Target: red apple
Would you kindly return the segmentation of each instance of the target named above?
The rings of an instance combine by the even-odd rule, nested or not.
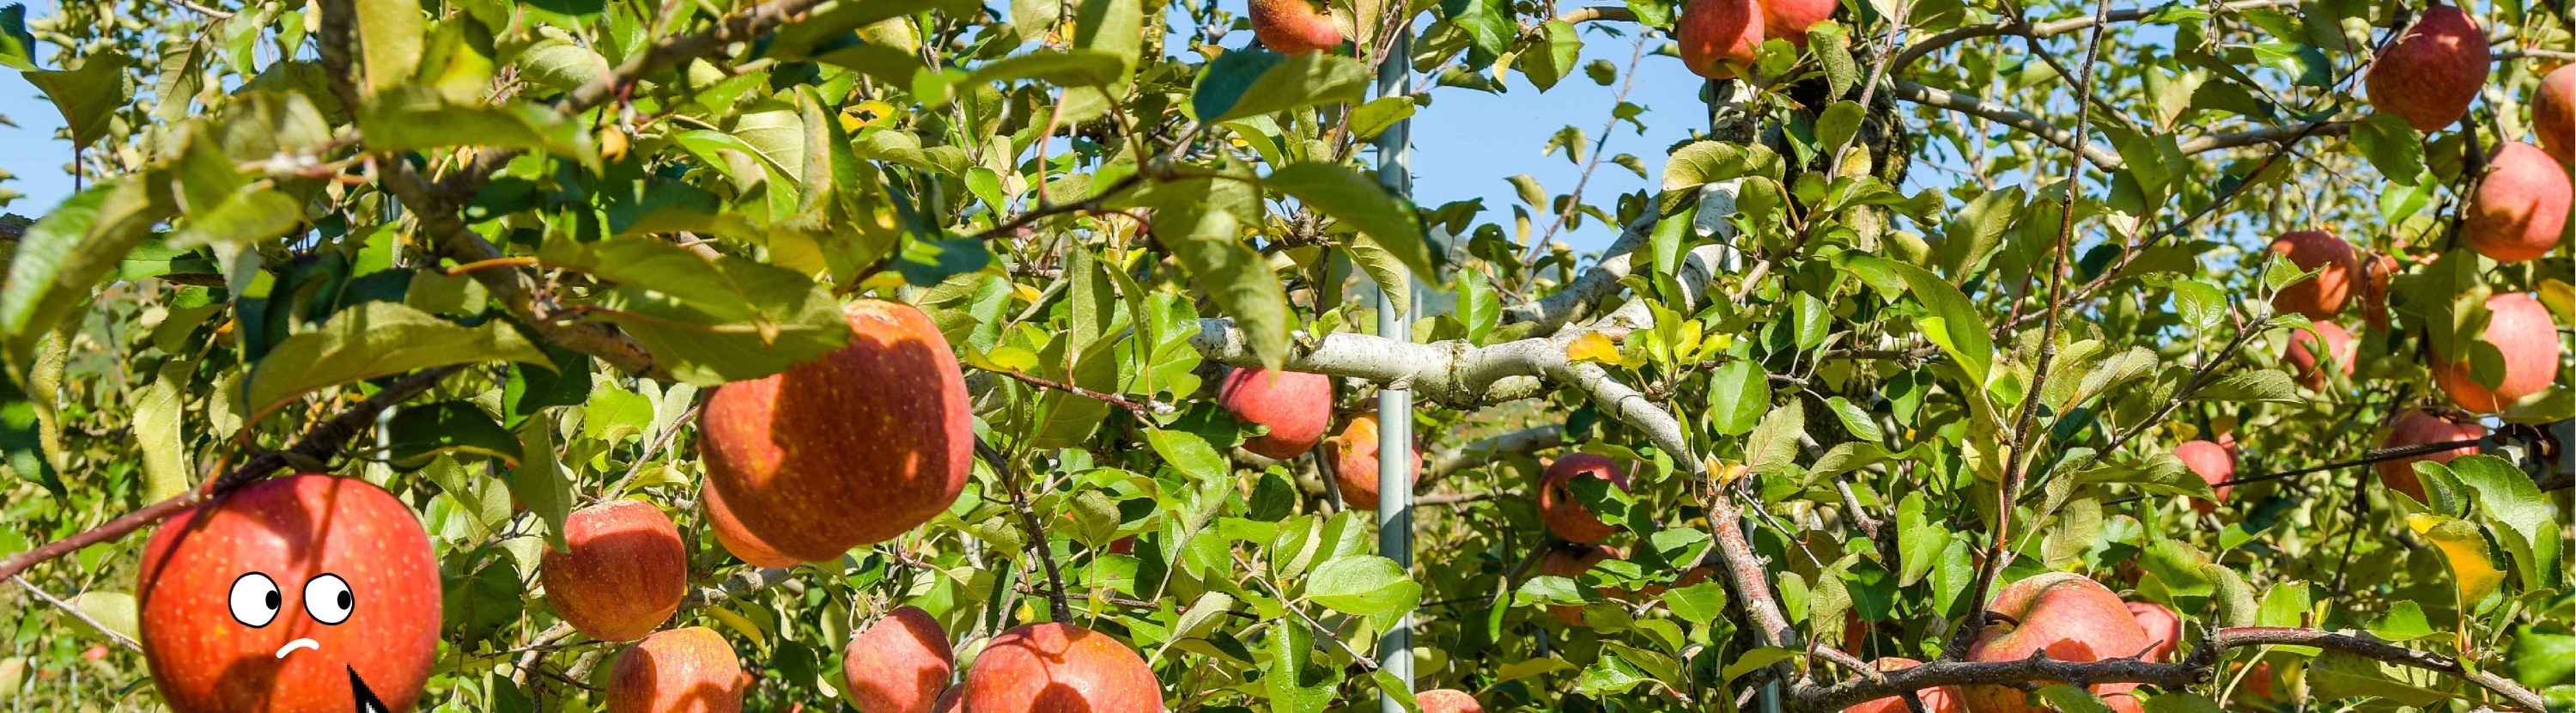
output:
[[[2366,321],[2372,328],[2385,329],[2389,326],[2388,311],[2388,295],[2393,277],[2400,269],[2400,264],[2396,258],[2384,253],[2370,253],[2361,259],[2364,275],[2360,296]]]
[[[1598,542],[1616,532],[1615,528],[1602,522],[1577,499],[1570,484],[1578,477],[1602,478],[1624,491],[1630,477],[1609,458],[1595,454],[1575,453],[1557,460],[1543,472],[1537,498],[1542,520],[1551,532],[1568,541],[1580,543]]]
[[[2382,449],[2482,438],[2488,433],[2485,427],[2468,418],[2451,419],[2421,411],[2410,410],[2401,415],[2383,440]],[[2411,463],[2424,459],[2445,464],[2460,456],[2475,454],[2478,450],[2474,444],[2407,458],[2379,462],[2375,466],[2384,486],[2393,491],[2404,493],[2419,501],[2424,500],[2426,495]]]
[[[1681,58],[1692,72],[1707,79],[1728,79],[1748,73],[1758,60],[1759,47],[1765,39],[1764,12],[1755,0],[1687,0],[1676,23],[1675,34]]]
[[[2473,251],[2492,259],[2507,263],[2533,260],[2558,246],[2571,204],[2571,185],[2566,166],[2530,144],[2513,142],[2504,144],[2491,154],[2488,171],[2480,181],[2463,219],[2462,239]]]
[[[2040,651],[2060,661],[2086,662],[2140,655],[2150,650],[2150,638],[2115,593],[2090,579],[2073,573],[2049,572],[2021,580],[1999,590],[1987,610],[2004,615],[1982,631],[1966,656],[1970,661],[2006,661],[2022,659]],[[1964,686],[1959,690],[1970,709],[1982,713],[2033,713],[2048,709],[2030,704],[2021,688],[1992,684]],[[2120,708],[2114,696],[2135,707],[2134,682],[2091,685],[2090,690]]]
[[[2358,269],[2358,259],[2352,246],[2326,231],[2297,231],[2282,235],[2269,246],[2272,251],[2281,254],[2303,271],[2318,271],[2315,277],[2286,286],[2271,299],[2273,307],[2283,312],[2303,314],[2313,320],[2327,320],[2339,313],[2351,296],[2354,274]]]
[[[1053,622],[1018,626],[995,638],[978,658],[962,686],[962,709],[976,713],[1159,713],[1164,710],[1160,686],[1151,669],[1135,651],[1111,636],[1073,625]]]
[[[865,713],[933,713],[940,694],[948,685],[955,668],[954,654],[943,628],[925,610],[903,605],[851,639],[846,648],[843,669],[849,700]]]
[[[1543,555],[1537,566],[1538,574],[1579,580],[1581,576],[1603,561],[1622,558],[1617,549],[1601,545],[1566,545],[1552,548]],[[1549,614],[1568,626],[1583,626],[1582,606],[1552,605],[1548,607]]]
[[[1763,20],[1762,25],[1765,37],[1780,37],[1799,47],[1806,47],[1808,28],[1829,19],[1838,6],[1837,0],[1757,0]]]
[[[1220,384],[1219,405],[1244,423],[1269,427],[1267,433],[1247,440],[1243,445],[1245,450],[1276,460],[1292,459],[1312,449],[1323,440],[1330,421],[1333,397],[1331,379],[1323,375],[1279,370],[1230,369]]]
[[[442,616],[438,570],[427,535],[416,516],[395,496],[361,480],[310,473],[258,482],[174,516],[155,528],[143,551],[137,578],[140,645],[163,701],[176,713],[347,713],[359,708],[353,676],[390,712],[411,711],[433,664]]]
[[[2218,501],[2225,501],[2232,490],[2233,485],[2219,485],[2234,477],[2237,459],[2233,449],[2224,444],[2205,440],[2195,440],[2178,445],[2173,452],[2179,460],[2213,488]],[[2192,503],[2194,509],[2203,514],[2215,512],[2215,502],[2195,498]]]
[[[1434,689],[1417,693],[1415,697],[1422,713],[1485,713],[1480,703],[1469,693],[1452,689]]]
[[[769,568],[791,568],[801,564],[800,560],[785,555],[749,533],[710,484],[702,484],[701,493],[707,516],[708,526],[720,546],[738,559],[755,566]]]
[[[2320,351],[2330,359],[2346,378],[2354,373],[2358,344],[2349,331],[2332,322],[2315,322],[2311,328],[2294,331],[2291,335],[2282,358],[2299,382],[2311,389],[2324,390],[2329,381],[2321,363]]]
[[[2576,65],[2559,66],[2545,75],[2529,103],[2533,130],[2541,147],[2563,166],[2576,165]]]
[[[2502,382],[2491,388],[2475,381],[2470,360],[2464,355],[2453,355],[2450,363],[2433,368],[2433,376],[2455,405],[2474,412],[2498,412],[2527,395],[2542,392],[2555,383],[2560,361],[2560,341],[2552,316],[2536,298],[2524,292],[2491,296],[2486,303],[2491,318],[2480,338],[2502,352],[2504,368]]]
[[[1376,510],[1379,502],[1378,459],[1380,432],[1374,414],[1361,414],[1352,417],[1342,433],[1324,442],[1325,454],[1344,502],[1350,508],[1361,510]],[[1418,481],[1421,469],[1421,459],[1417,450],[1410,453],[1412,479]]]
[[[2182,622],[2174,611],[2160,604],[2149,602],[2129,602],[2125,605],[2133,617],[2148,635],[2153,645],[2144,660],[2154,662],[2170,661],[2182,638]]]
[[[1924,706],[1925,713],[1965,713],[1966,709],[1953,689],[1945,686],[1918,690],[1916,694]],[[1845,708],[1843,713],[1908,713],[1908,707],[1900,695],[1865,702]],[[1871,662],[1872,667],[1881,672],[1892,672],[1921,665],[1921,661],[1899,657],[1882,657]]]
[[[2365,78],[2366,99],[2377,110],[2399,116],[2420,132],[2431,133],[2451,125],[2464,116],[2488,78],[2491,57],[2486,36],[2468,14],[2453,6],[2437,5],[2430,7],[2396,40],[2380,51]]]
[[[604,702],[607,713],[737,713],[742,709],[746,677],[736,654],[719,634],[705,627],[688,627],[655,633],[617,655],[612,668]]]
[[[844,308],[856,338],[845,348],[777,375],[719,386],[702,416],[701,452],[709,480],[747,533],[786,556],[809,562],[836,559],[852,547],[888,540],[935,517],[953,503],[968,477],[973,445],[972,416],[962,375],[946,340],[927,316],[908,304],[863,299]]]
[[[653,632],[675,613],[687,587],[687,552],[671,520],[652,505],[633,500],[614,500],[573,512],[566,521],[564,534],[570,551],[545,550],[540,566],[546,598],[560,617],[582,634],[604,641],[633,641]]]
[[[1339,47],[1344,40],[1331,15],[1311,0],[1250,0],[1248,14],[1257,39],[1266,48],[1282,54],[1296,54],[1315,51],[1328,51]]]

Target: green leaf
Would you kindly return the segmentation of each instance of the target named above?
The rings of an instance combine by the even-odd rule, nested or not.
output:
[[[386,456],[398,468],[419,468],[440,455],[459,454],[499,458],[508,466],[515,466],[522,457],[520,438],[496,422],[476,404],[460,401],[447,401],[427,405],[404,407],[396,411],[386,426],[390,448]]]
[[[1287,349],[1287,333],[1292,319],[1283,285],[1260,255],[1238,237],[1240,227],[1235,217],[1225,210],[1187,209],[1176,212],[1168,208],[1158,213],[1154,234],[1189,273],[1199,288],[1212,297],[1225,314],[1230,315],[1265,364],[1274,366],[1284,359]]]
[[[57,71],[24,71],[22,77],[44,93],[62,115],[76,149],[84,149],[104,138],[110,127],[114,112],[126,104],[132,89],[126,78],[122,58],[114,55],[95,55],[84,59],[77,68]]]
[[[2199,280],[2186,279],[2174,281],[2171,286],[2176,312],[2186,324],[2201,330],[2214,329],[2226,319],[2228,311],[2227,295],[2218,287]]]
[[[549,364],[544,355],[514,329],[502,322],[490,322],[478,327],[466,327],[396,303],[375,301],[363,303],[338,313],[318,329],[291,336],[277,343],[257,364],[246,381],[244,412],[260,418],[306,393],[330,387],[445,365],[497,361]]]
[[[1929,313],[1915,319],[1918,330],[1950,356],[1973,382],[1972,386],[1982,388],[1987,380],[1994,354],[1994,346],[1975,306],[1956,286],[1923,268],[1865,255],[1855,255],[1849,259],[1853,266],[1890,272],[1902,279],[1906,294],[1924,306]]]
[[[166,182],[157,171],[103,182],[69,198],[23,232],[0,286],[0,340],[5,340],[5,360],[14,377],[28,367],[37,341],[90,300],[93,288],[130,252],[152,236],[152,227],[177,211]]]
[[[548,524],[547,539],[550,547],[561,551],[568,548],[563,531],[575,497],[571,475],[559,462],[556,452],[555,418],[549,410],[522,421],[517,433],[523,457],[517,465],[509,471],[508,484],[514,499]]]
[[[1770,411],[1756,426],[1745,444],[1746,467],[1754,474],[1776,472],[1793,464],[1799,451],[1800,438],[1804,433],[1803,405],[1798,401],[1793,400]]]
[[[1328,707],[1343,677],[1342,670],[1313,660],[1317,647],[1311,630],[1302,621],[1287,620],[1272,628],[1269,637],[1269,662],[1261,681],[1273,713],[1319,713]]]
[[[1690,586],[1668,589],[1660,597],[1676,615],[1687,621],[1704,626],[1720,619],[1724,613],[1728,598],[1723,586],[1714,581],[1704,581]]]
[[[1721,670],[1721,681],[1729,683],[1747,674],[1779,662],[1791,660],[1799,657],[1799,652],[1785,648],[1767,646],[1752,649],[1745,652]]]
[[[1150,446],[1163,461],[1195,479],[1206,481],[1221,478],[1229,471],[1225,457],[1203,438],[1192,432],[1149,428],[1145,435]]]
[[[2063,713],[2113,713],[2113,709],[2087,689],[2063,684],[2042,687],[2030,695],[2046,703],[2045,708]]]
[[[73,607],[109,631],[132,640],[138,636],[139,608],[136,597],[128,593],[104,590],[92,590],[71,598]]]
[[[1952,539],[1946,527],[1930,520],[1926,514],[1928,502],[1924,494],[1918,490],[1906,495],[1899,503],[1896,524],[1898,528],[1899,554],[1903,561],[1900,569],[1899,587],[1909,587],[1922,580],[1930,571]]]
[[[2530,477],[2502,458],[2486,455],[2469,455],[2448,462],[2449,471],[2474,492],[2479,513],[2495,526],[2488,528],[2514,559],[2525,589],[2535,591],[2561,588],[2565,570],[2560,563],[2561,529],[2555,507],[2534,484]]]
[[[37,70],[34,53],[36,40],[27,29],[24,21],[26,10],[23,5],[13,3],[5,6],[0,6],[0,66],[25,71]]]
[[[607,60],[596,51],[563,38],[549,37],[539,41],[520,52],[515,62],[522,78],[556,90],[569,92],[606,77],[611,69]],[[372,0],[380,2],[400,2],[404,0]]]
[[[2350,140],[2384,177],[2402,184],[2411,184],[2424,172],[2423,139],[2405,120],[2393,113],[2374,112],[2352,123]]]
[[[431,88],[418,85],[403,85],[384,90],[359,117],[358,123],[369,150],[398,152],[467,145],[544,151],[574,159],[586,165],[597,165],[596,149],[579,124],[557,120],[545,109],[529,104],[489,105],[453,103]]]
[[[976,69],[967,80],[976,83],[1033,80],[1065,87],[1109,87],[1121,82],[1129,65],[1128,61],[1115,53],[1088,49],[1043,50],[996,60]]]
[[[2402,669],[2353,654],[2336,651],[2329,651],[2309,662],[2305,673],[2313,696],[2319,700],[2365,697],[2385,698],[2404,705],[2427,707],[2455,697],[2451,694],[2428,687],[2430,673],[2419,673],[2412,669]]]
[[[550,240],[539,251],[546,264],[578,271],[618,285],[592,293],[600,316],[626,329],[677,379],[702,386],[769,376],[846,346],[853,335],[839,305],[823,288],[801,273],[727,253],[710,260],[658,238],[614,238],[587,244],[564,239]]]
[[[1747,360],[1735,359],[1722,363],[1711,372],[1707,415],[1711,426],[1720,435],[1734,436],[1749,433],[1765,413],[1769,411],[1772,395],[1767,375],[1758,364]]]
[[[2420,604],[2412,600],[2397,600],[2380,618],[2367,625],[2371,634],[2383,639],[2401,642],[2426,638],[2441,633],[2432,627]]]
[[[1818,23],[1806,29],[1808,49],[1813,52],[1825,70],[1831,97],[1846,97],[1850,89],[1860,83],[1861,75],[1846,41],[1845,31],[1839,23],[1828,21]],[[1827,140],[1825,146],[1840,146],[1842,142]],[[1819,137],[1824,136],[1820,129]]]
[[[1316,603],[1347,614],[1366,616],[1411,609],[1418,603],[1422,588],[1408,577],[1402,566],[1390,559],[1374,555],[1351,555],[1332,559],[1317,567],[1306,582],[1306,596]]]
[[[355,0],[364,69],[368,87],[380,92],[402,84],[411,79],[421,57],[424,22],[421,4],[415,0]]]
[[[1343,165],[1324,163],[1303,163],[1282,167],[1261,181],[1266,187],[1288,194],[1308,206],[1354,228],[1407,267],[1416,276],[1425,280],[1436,279],[1431,264],[1432,258],[1415,209],[1409,202],[1388,192],[1376,182]]]
[[[1246,48],[1227,52],[1210,61],[1196,82],[1191,99],[1190,109],[1203,124],[1213,124],[1318,104],[1358,102],[1364,98],[1370,77],[1366,66],[1354,58],[1313,51],[1285,57],[1267,50]]]
[[[2207,569],[2211,563],[2208,557],[2188,543],[2170,539],[2158,539],[2146,549],[2140,561],[2145,570],[2158,578],[2168,593],[2175,596],[2206,596],[2214,592],[2216,588]]]
[[[1501,308],[1499,296],[1489,280],[1481,269],[1462,269],[1457,274],[1457,297],[1454,314],[1465,327],[1467,339],[1472,343],[1482,343],[1499,322]]]
[[[1527,79],[1542,92],[1552,88],[1577,66],[1582,43],[1572,24],[1561,20],[1550,20],[1540,26],[1539,36],[1533,44],[1521,50],[1518,64]]]
[[[1819,145],[1829,150],[1843,146],[1857,134],[1865,114],[1864,110],[1858,103],[1850,101],[1836,101],[1819,114],[1815,122],[1814,131]]]
[[[1397,123],[1415,115],[1417,108],[1409,96],[1387,96],[1371,100],[1353,109],[1349,116],[1350,130],[1360,139],[1373,139]]]
[[[2230,374],[2209,383],[2190,394],[2191,400],[2209,402],[2249,402],[2296,403],[2300,400],[2295,382],[2285,373],[2276,370],[2258,369]]]
[[[193,478],[184,430],[185,418],[184,404],[194,363],[178,360],[165,365],[150,385],[138,391],[133,408],[131,433],[142,453],[141,463],[144,474],[144,496],[147,501],[156,502],[179,494],[188,488]]]

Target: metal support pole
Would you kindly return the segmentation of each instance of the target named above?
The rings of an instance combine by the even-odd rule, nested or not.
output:
[[[1408,389],[1383,387],[1379,393],[1379,552],[1410,572],[1413,559],[1412,399]],[[1380,183],[1395,195],[1410,197],[1410,161],[1409,120],[1400,120],[1376,139]],[[1406,611],[1380,638],[1378,655],[1379,669],[1393,676],[1409,694],[1413,687],[1411,646],[1413,614]],[[1408,95],[1413,91],[1410,70],[1410,22],[1401,23],[1386,57],[1379,64],[1377,94],[1382,97]],[[1416,295],[1409,275],[1380,286],[1376,309],[1380,337],[1409,341],[1410,315],[1396,309],[1391,294]],[[1380,713],[1403,713],[1404,707],[1391,695],[1381,694]]]

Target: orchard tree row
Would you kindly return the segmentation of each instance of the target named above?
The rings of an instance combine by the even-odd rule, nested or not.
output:
[[[1988,0],[1639,0],[1579,7],[1532,1],[802,0],[94,0],[0,9],[0,56],[61,112],[77,194],[0,221],[0,638],[0,705],[16,710],[1074,713],[1411,710],[2099,713],[2565,711],[2576,704],[2576,598],[2570,595],[2570,150],[2576,150],[2576,69],[2565,5],[2390,0],[2187,0],[2156,5]],[[1567,126],[1524,158],[1580,167],[1572,186],[1511,174],[1516,200],[1415,203],[1405,185],[1460,169],[1399,159],[1409,119],[1442,99],[1483,92]],[[1687,107],[1630,102],[1640,71],[1674,61],[1707,81]],[[1378,508],[1409,502],[1414,554],[1377,552]],[[1650,121],[1685,124],[1660,157],[1605,152]],[[1548,97],[1568,81],[1620,88],[1608,106]],[[1382,457],[1413,469],[1411,497],[1378,491]],[[1380,422],[1383,389],[1411,393],[1409,423]],[[1410,635],[1410,668],[1379,664],[1398,627]],[[1625,170],[1651,188],[1613,195],[1595,175]]]

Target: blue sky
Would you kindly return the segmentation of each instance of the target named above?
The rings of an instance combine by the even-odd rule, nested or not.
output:
[[[1570,124],[1595,140],[1609,119],[1619,83],[1601,87],[1577,71],[1543,94],[1515,73],[1505,94],[1492,94],[1454,87],[1435,90],[1433,104],[1417,113],[1414,124],[1416,201],[1427,206],[1482,196],[1488,209],[1485,219],[1508,225],[1515,192],[1505,177],[1524,173],[1535,177],[1552,194],[1569,191],[1581,176],[1581,167],[1566,160],[1564,152],[1542,157],[1541,151],[1551,135]],[[1647,109],[1640,118],[1650,129],[1641,136],[1626,121],[1614,130],[1602,152],[1605,157],[1584,192],[1596,205],[1615,205],[1615,195],[1650,185],[1649,181],[1605,160],[1622,152],[1637,155],[1652,176],[1659,176],[1665,149],[1706,122],[1698,96],[1701,81],[1686,71],[1675,57],[1644,56],[1627,100]],[[53,138],[64,122],[54,108],[15,71],[0,71],[0,113],[18,126],[0,126],[0,167],[17,177],[0,185],[25,195],[0,210],[38,217],[72,193],[72,179],[64,170],[71,150],[68,140]],[[1634,36],[1613,37],[1594,26],[1584,32],[1583,62],[1602,59],[1624,67],[1632,55]],[[1595,221],[1558,236],[1582,250],[1597,250],[1613,236],[1612,229]],[[29,1],[31,18],[52,14],[52,0]],[[1226,45],[1239,46],[1252,39],[1246,30],[1228,34]],[[1532,230],[1542,232],[1549,221],[1541,218]]]

